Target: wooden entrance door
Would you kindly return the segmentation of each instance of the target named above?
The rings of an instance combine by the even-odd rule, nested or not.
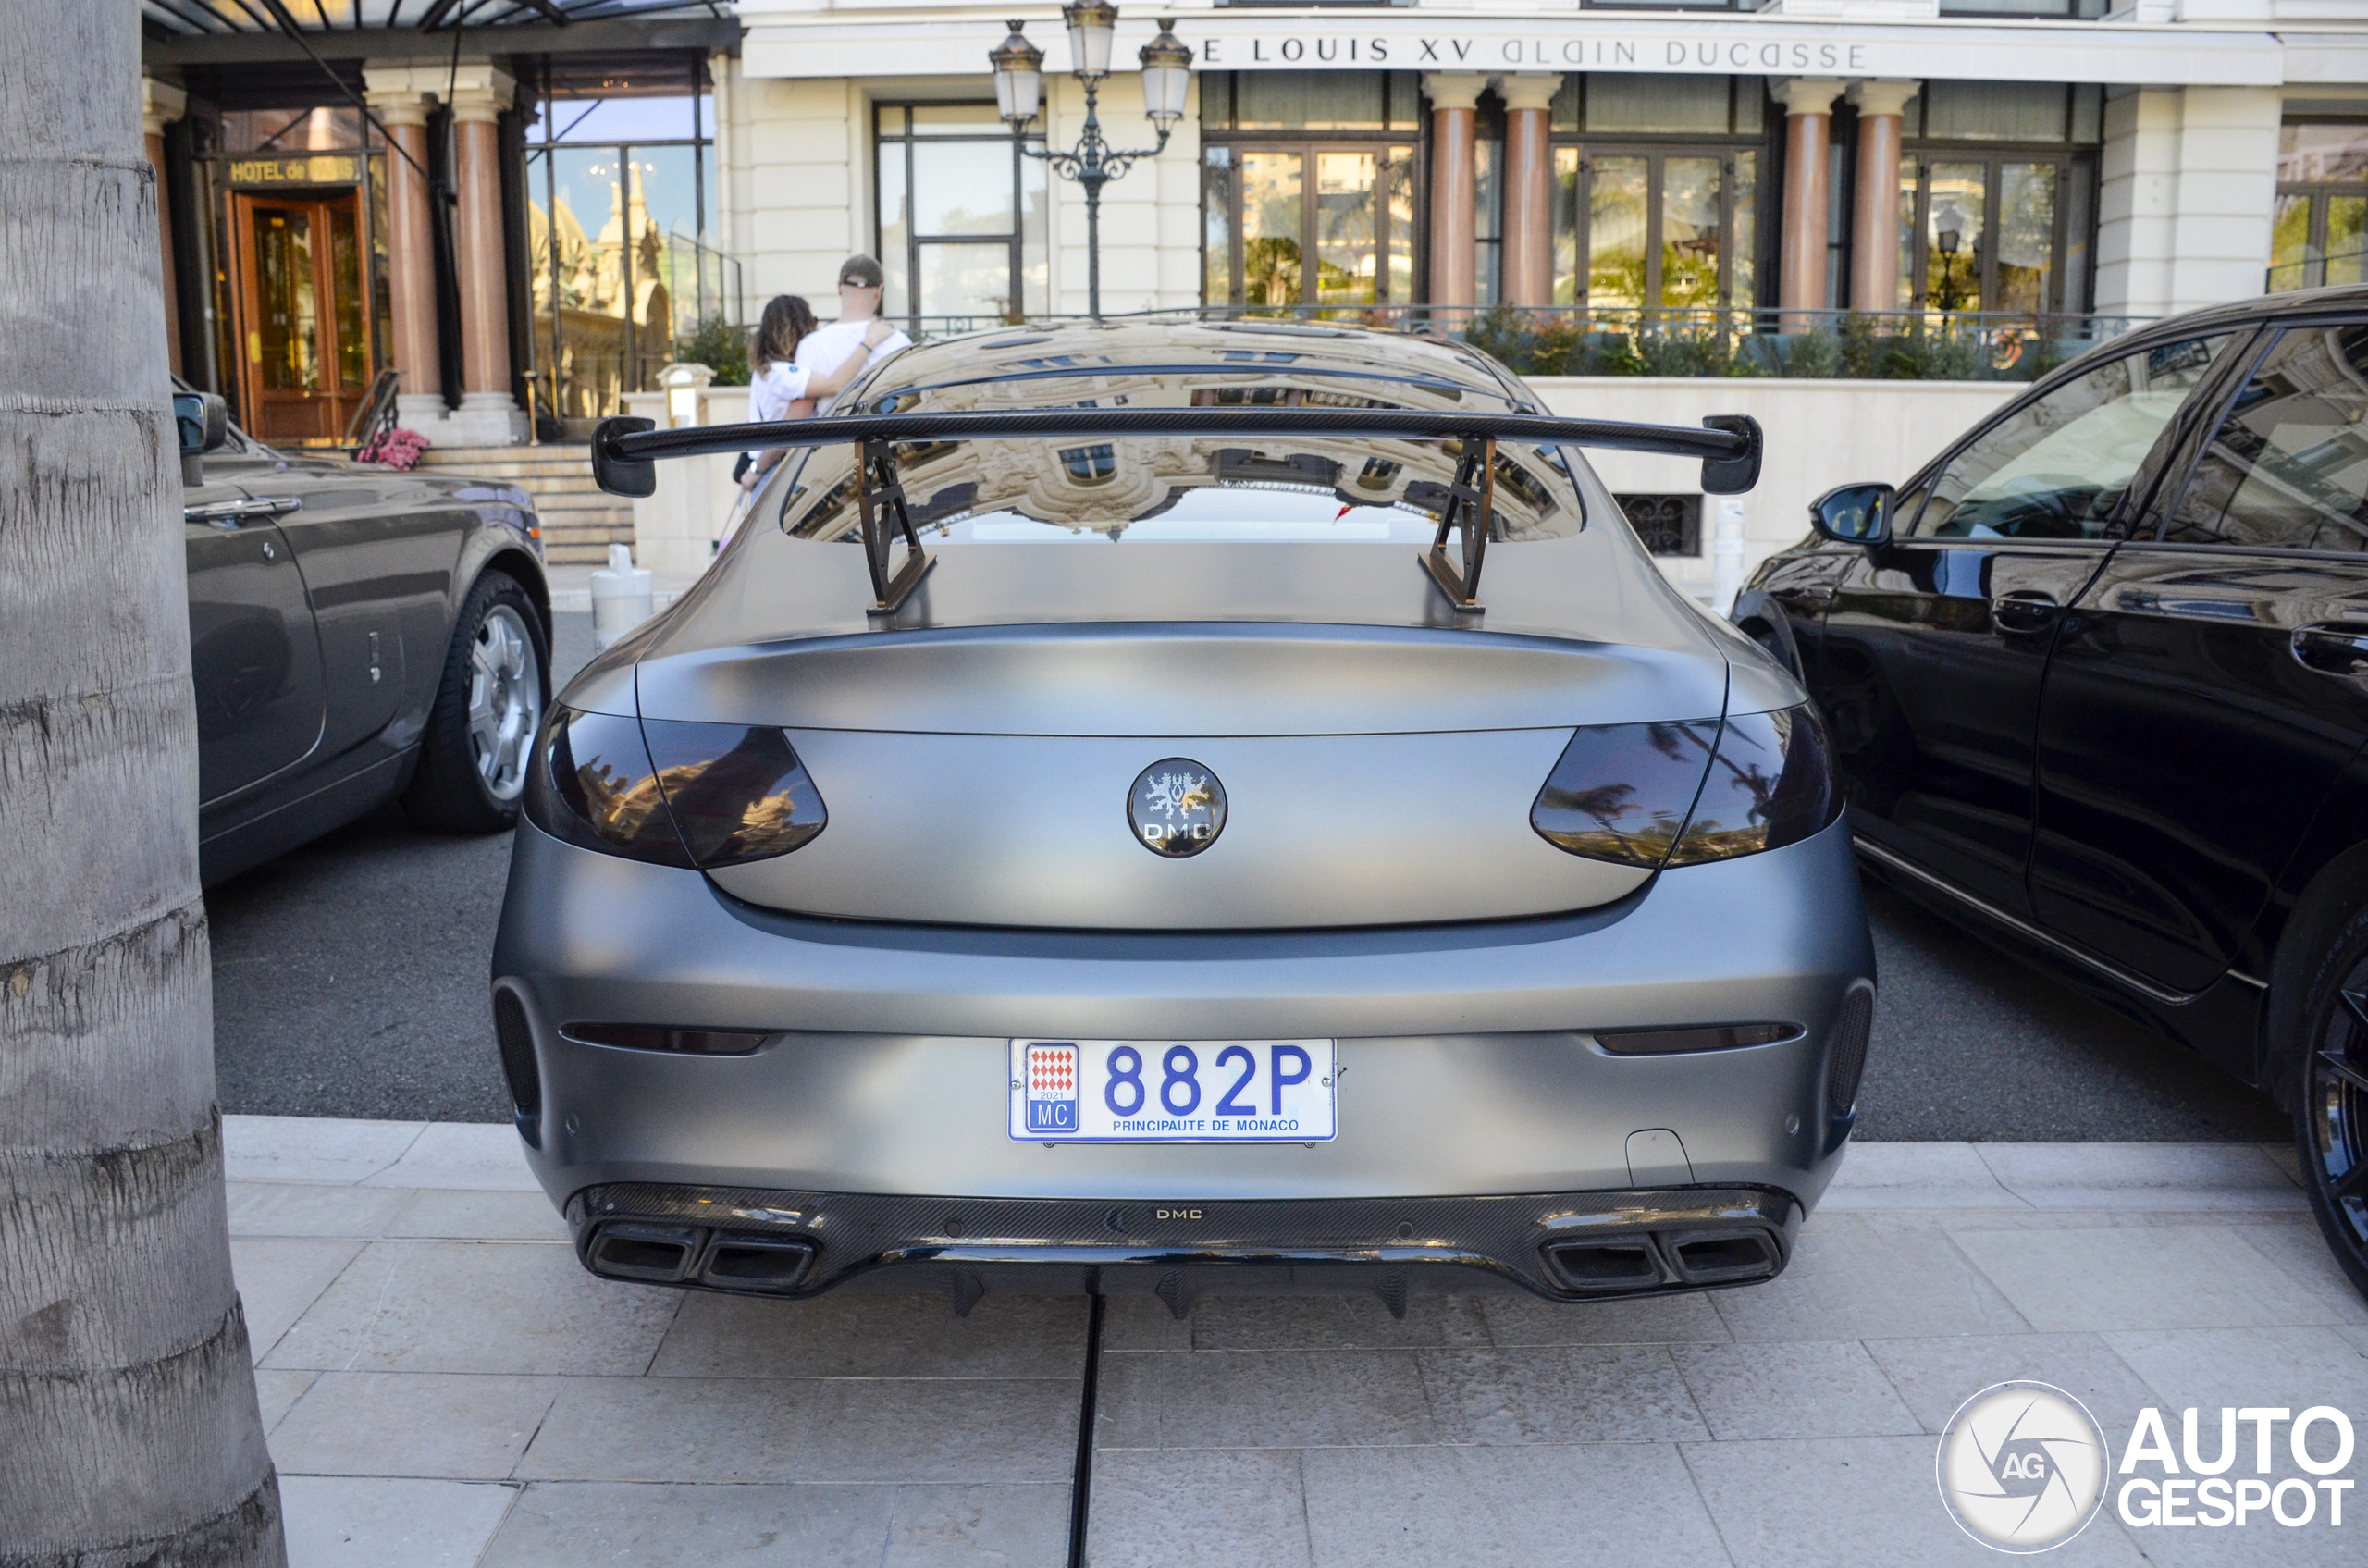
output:
[[[351,191],[325,197],[238,196],[232,227],[245,338],[241,366],[245,414],[253,434],[269,442],[334,442],[342,437],[367,390],[372,374],[357,195]]]

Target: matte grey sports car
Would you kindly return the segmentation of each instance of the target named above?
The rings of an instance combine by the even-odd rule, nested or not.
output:
[[[790,446],[716,566],[672,609],[588,666],[554,705],[532,768],[493,971],[498,1039],[530,1160],[597,1274],[796,1296],[842,1286],[944,1289],[962,1311],[988,1288],[1156,1291],[1179,1315],[1208,1287],[1371,1289],[1401,1312],[1408,1291],[1504,1284],[1572,1302],[1771,1278],[1839,1162],[1866,1054],[1874,963],[1822,729],[1792,675],[1665,584],[1576,446],[1620,445],[1701,457],[1708,489],[1747,488],[1758,467],[1758,426],[1728,417],[1690,431],[1550,418],[1493,362],[1456,345],[1328,326],[1243,323],[1025,330],[916,349],[876,367],[826,420],[715,431],[607,421],[593,449],[605,485],[643,494],[667,454]]]

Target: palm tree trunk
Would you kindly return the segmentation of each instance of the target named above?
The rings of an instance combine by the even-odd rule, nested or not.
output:
[[[261,1432],[244,1320],[229,1272],[219,1116],[214,1102],[207,925],[196,882],[196,759],[177,446],[168,410],[154,185],[139,140],[139,7],[118,1],[0,0],[0,1564],[282,1564],[278,1489]]]

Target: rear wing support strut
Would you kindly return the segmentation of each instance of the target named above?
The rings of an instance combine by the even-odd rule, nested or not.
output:
[[[1477,614],[1485,611],[1476,594],[1491,525],[1497,443],[1493,435],[1466,437],[1432,547],[1418,560],[1456,611]],[[1460,564],[1449,561],[1445,549],[1450,530],[1459,531]]]
[[[863,542],[875,598],[868,613],[887,615],[898,610],[936,560],[922,549],[909,516],[906,495],[900,481],[894,443],[886,438],[871,438],[861,441],[857,475],[858,506],[862,523]],[[906,544],[901,567],[892,575],[887,568],[893,547],[892,524]]]

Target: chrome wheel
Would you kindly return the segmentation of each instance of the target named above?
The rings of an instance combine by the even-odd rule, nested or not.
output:
[[[2368,963],[2348,975],[2304,1065],[2301,1110],[2309,1133],[2305,1156],[2315,1166],[2312,1174],[2323,1186],[2330,1217],[2357,1255],[2368,1249]]]
[[[518,611],[505,603],[490,606],[480,623],[470,658],[467,722],[472,761],[487,794],[498,802],[515,799],[523,790],[531,742],[541,719],[541,671],[535,643]]]

